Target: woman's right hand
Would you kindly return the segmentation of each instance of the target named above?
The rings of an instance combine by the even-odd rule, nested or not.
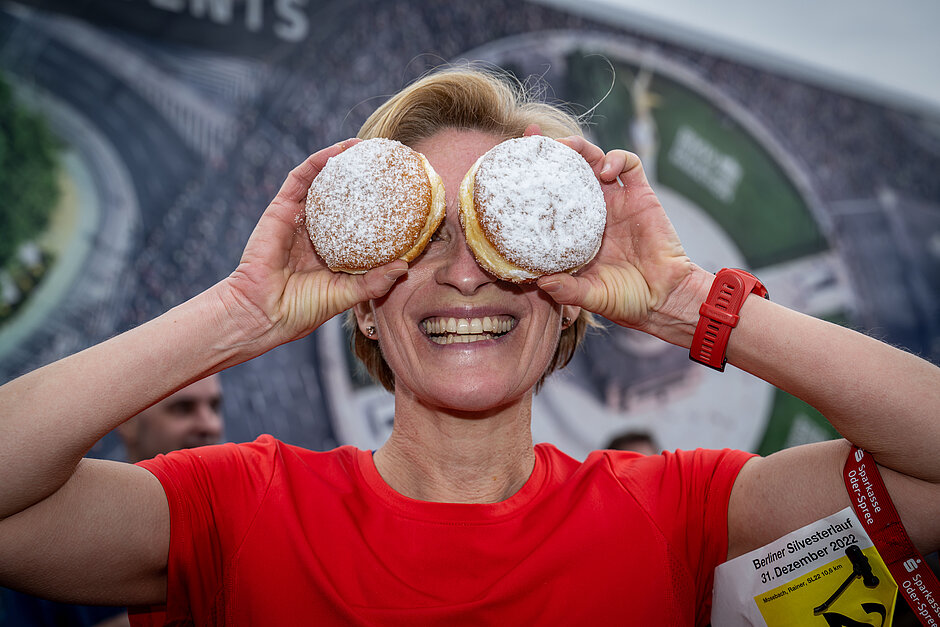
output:
[[[291,172],[255,227],[236,270],[217,287],[224,310],[256,355],[283,343],[303,337],[331,318],[358,303],[384,295],[407,270],[407,264],[400,259],[360,275],[332,272],[315,252],[305,227],[304,215],[307,190],[328,160],[359,141],[352,138],[313,154]]]

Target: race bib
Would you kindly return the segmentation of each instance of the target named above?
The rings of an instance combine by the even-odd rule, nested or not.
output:
[[[713,595],[712,623],[714,627],[764,626],[771,627],[793,626],[822,627],[880,625],[892,626],[898,586],[853,510],[849,508],[799,529],[763,547],[724,563],[716,567]]]

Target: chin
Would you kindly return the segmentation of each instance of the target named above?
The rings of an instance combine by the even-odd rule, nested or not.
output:
[[[472,413],[485,413],[499,410],[531,397],[534,384],[526,387],[521,383],[516,387],[505,386],[506,381],[494,382],[491,376],[480,380],[469,377],[460,377],[450,385],[444,384],[430,389],[426,386],[421,386],[414,396],[425,404],[452,411]]]

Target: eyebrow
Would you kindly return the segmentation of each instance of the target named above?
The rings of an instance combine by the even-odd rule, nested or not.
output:
[[[185,395],[176,396],[172,398],[168,398],[161,401],[161,404],[170,405],[181,403],[193,403],[206,402],[210,404],[220,404],[224,397],[220,394],[205,399],[202,397],[194,395],[184,394]]]

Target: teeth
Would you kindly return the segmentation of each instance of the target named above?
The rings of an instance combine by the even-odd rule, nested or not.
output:
[[[423,328],[432,340],[440,344],[463,343],[495,338],[510,331],[514,327],[515,319],[510,316],[489,316],[481,318],[428,318],[422,322]]]
[[[428,337],[434,342],[441,345],[448,345],[458,343],[470,343],[490,339],[494,339],[496,336],[490,334],[470,335],[465,335],[450,334],[446,335],[432,335]]]

